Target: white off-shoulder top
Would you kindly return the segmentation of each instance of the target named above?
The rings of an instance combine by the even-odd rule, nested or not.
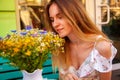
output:
[[[102,56],[95,47],[93,49],[89,55],[79,68],[79,69],[76,70],[73,66],[70,66],[67,72],[71,72],[72,73],[76,74],[80,79],[78,80],[99,80],[98,72],[99,73],[100,72],[104,72],[102,73],[107,72],[108,72],[112,70],[112,61],[115,56],[117,52],[117,50],[112,44],[111,42],[111,50],[112,56],[108,59]],[[60,69],[60,72],[64,74],[66,73],[66,71],[65,71],[62,69]],[[99,36],[98,38],[102,37],[103,36]]]

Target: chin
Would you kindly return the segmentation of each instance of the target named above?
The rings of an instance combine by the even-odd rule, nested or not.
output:
[[[59,34],[60,37],[63,38],[65,37],[65,35]]]

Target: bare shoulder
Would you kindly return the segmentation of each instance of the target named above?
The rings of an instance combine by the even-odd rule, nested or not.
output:
[[[111,56],[111,42],[105,39],[101,38],[102,39],[99,39],[96,43],[95,47],[101,55],[107,58],[108,60]]]

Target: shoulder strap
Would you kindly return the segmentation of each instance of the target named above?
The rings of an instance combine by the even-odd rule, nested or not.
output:
[[[95,49],[96,44],[99,39],[103,37],[104,36],[101,35],[97,36],[97,37],[95,41],[94,46]]]

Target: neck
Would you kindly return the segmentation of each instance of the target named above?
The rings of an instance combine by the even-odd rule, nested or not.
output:
[[[70,41],[71,44],[76,45],[82,44],[84,41],[80,39],[74,34],[70,34],[68,37]]]

